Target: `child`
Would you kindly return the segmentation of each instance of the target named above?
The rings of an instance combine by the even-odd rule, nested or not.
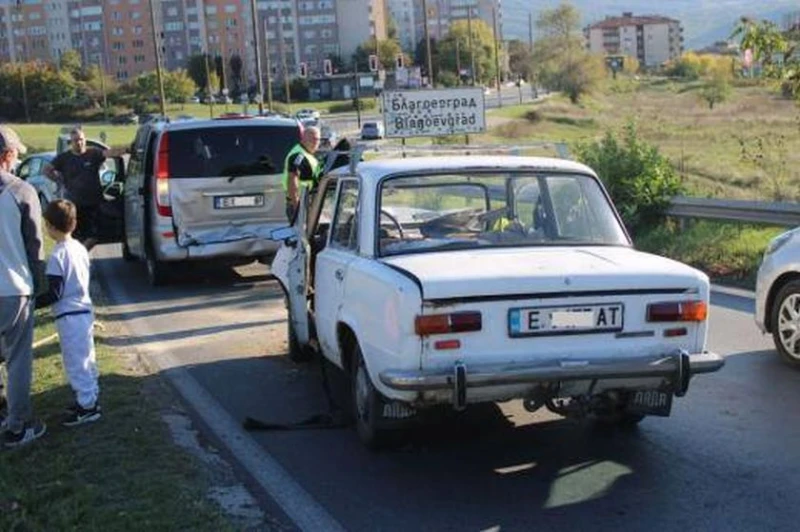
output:
[[[47,293],[37,298],[36,308],[51,305],[60,341],[65,371],[76,398],[75,404],[68,408],[68,414],[62,425],[74,426],[100,419],[101,411],[98,401],[99,389],[93,335],[93,307],[89,292],[90,272],[90,262],[88,252],[82,244],[72,238],[77,222],[76,206],[71,201],[59,199],[49,203],[43,214],[47,234],[57,242],[45,268],[50,288]]]

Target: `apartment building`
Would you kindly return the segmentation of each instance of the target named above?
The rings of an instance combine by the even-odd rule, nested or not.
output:
[[[440,40],[446,37],[453,22],[461,20],[467,20],[471,17],[473,21],[480,20],[492,29],[494,15],[497,19],[498,38],[502,40],[502,6],[500,0],[427,0],[428,15],[427,20],[430,39]],[[414,0],[414,17],[416,44],[424,37],[424,29],[425,25],[422,0]]]
[[[273,76],[280,77],[292,77],[297,76],[299,63],[305,62],[311,75],[322,73],[324,59],[336,54],[348,61],[358,45],[374,35],[383,40],[387,32],[385,0],[257,0],[256,21],[252,19],[251,0],[153,0],[156,20],[156,40],[163,66],[170,70],[185,67],[190,55],[205,53],[225,58],[225,68],[229,68],[231,56],[239,56],[243,62],[242,77],[247,85],[255,82],[256,52],[261,55],[262,65],[269,63]],[[84,64],[101,64],[110,75],[123,82],[156,68],[156,60],[150,11],[150,0],[0,0],[0,60],[11,61],[37,59],[56,62],[67,49],[80,51]],[[253,35],[254,22],[260,35],[260,50],[256,50]],[[410,4],[422,0],[405,0]]]
[[[681,55],[684,49],[683,29],[679,21],[666,17],[657,15],[635,16],[630,12],[626,12],[620,17],[608,17],[587,27],[584,31],[587,47],[593,53],[614,55],[621,54],[637,58],[641,65],[649,67],[658,66]]]

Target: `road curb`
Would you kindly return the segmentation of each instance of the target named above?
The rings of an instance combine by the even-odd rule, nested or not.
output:
[[[749,290],[738,288],[725,286],[716,284],[711,284],[711,291],[726,295],[749,299],[755,299],[755,292]]]
[[[298,529],[312,531],[322,530],[336,532],[345,530],[339,522],[298,483],[290,475],[269,452],[264,449],[218,402],[167,350],[154,343],[151,351],[133,347],[137,357],[147,368],[167,378],[169,383],[204,426],[227,451],[232,460],[286,515]],[[125,286],[113,285],[104,274],[100,282],[107,294],[115,296],[116,304],[128,304],[130,300]],[[128,321],[122,325],[133,335],[144,335],[140,327]]]

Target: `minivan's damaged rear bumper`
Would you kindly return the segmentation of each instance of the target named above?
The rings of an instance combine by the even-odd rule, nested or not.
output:
[[[531,364],[496,364],[467,366],[457,362],[452,368],[423,371],[413,370],[387,370],[380,373],[380,380],[386,386],[397,391],[415,391],[419,392],[451,390],[455,397],[464,396],[469,388],[525,384],[642,378],[657,378],[668,379],[676,396],[683,396],[686,392],[692,375],[717,371],[723,367],[724,359],[719,355],[708,352],[693,354],[682,351],[675,354],[657,357],[615,358],[584,360],[546,360]]]

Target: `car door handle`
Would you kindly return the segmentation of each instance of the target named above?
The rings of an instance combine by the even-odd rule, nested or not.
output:
[[[335,278],[339,281],[343,281],[344,277],[344,273],[342,269],[336,269],[334,273]]]

